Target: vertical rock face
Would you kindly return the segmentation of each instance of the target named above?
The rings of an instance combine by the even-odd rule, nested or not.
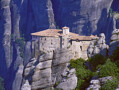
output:
[[[32,1],[34,0],[30,0],[31,6],[33,11],[34,19],[35,17],[36,29],[38,30],[42,30],[48,28],[54,28],[54,14],[52,13],[53,9],[52,8],[52,4],[50,0],[43,0],[45,1],[38,0]]]
[[[26,87],[26,81],[30,82],[31,89],[34,90],[42,90],[46,89],[51,90],[55,87],[55,88],[59,88],[65,90],[71,90],[76,88],[77,84],[77,78],[75,74],[76,73],[75,69],[71,69],[70,71],[69,66],[69,62],[72,57],[73,57],[71,53],[71,50],[65,49],[58,49],[54,51],[54,53],[52,52],[46,53],[42,55],[40,55],[38,59],[31,59],[31,61],[26,65],[24,73],[24,83],[23,81],[22,86],[22,90],[26,90],[24,89],[23,88],[25,85]],[[57,83],[60,82],[59,86],[57,87],[54,85]],[[67,86],[71,85],[70,86],[70,87]],[[28,87],[28,82],[27,85]],[[64,86],[61,85],[63,84]]]
[[[25,37],[27,39],[25,40],[30,40],[31,36],[30,35],[31,32],[38,31],[44,29],[51,28],[55,28],[54,23],[54,17],[52,8],[52,4],[50,0],[38,1],[40,0],[31,1],[33,0],[1,0],[0,3],[0,49],[0,63],[1,61],[0,68],[0,74],[5,80],[5,84],[6,90],[15,90],[17,86],[17,90],[21,89],[20,88],[21,83],[22,79],[23,68],[21,69],[19,65],[23,65],[23,57],[21,57],[21,47],[24,48],[24,47],[17,45],[20,44],[22,39],[21,37]],[[31,55],[30,52],[30,43],[26,44],[26,50],[25,48],[26,54],[28,51],[30,56]],[[25,57],[25,61],[24,64],[28,63],[30,57]],[[21,73],[19,73],[19,68],[21,71]],[[24,42],[23,40],[22,42]],[[22,54],[24,54],[23,52]]]
[[[54,16],[52,6],[52,4],[50,0],[43,0],[45,1],[38,0],[32,1],[34,0],[28,0],[28,5],[27,10],[28,8],[27,13],[27,20],[26,22],[27,26],[23,25],[27,28],[23,28],[26,30],[25,33],[24,33],[27,39],[31,39],[30,36],[31,38],[30,33],[33,32],[43,30],[49,28],[55,28],[54,21]]]
[[[90,0],[92,1],[87,0],[83,1],[85,0],[65,0],[67,1],[61,0],[55,0],[57,1],[52,0],[54,7],[53,5],[56,21],[59,26],[63,26],[65,25],[70,27],[72,31],[73,32],[80,33],[78,34],[88,35],[92,33],[94,34],[98,34],[102,30],[105,25],[106,20],[108,15],[109,9],[113,0]]]
[[[9,68],[12,61],[11,62],[10,51],[11,44],[10,46],[11,38],[11,15],[10,8],[9,3],[10,5],[10,0],[1,0],[0,3],[0,49],[1,47],[0,52],[0,59],[1,57],[0,61],[1,63],[0,68],[0,72],[3,72],[1,74],[4,76],[6,74],[6,70]]]
[[[101,33],[99,37],[99,39],[92,40],[87,51],[88,57],[91,57],[97,54],[102,54],[100,55],[106,56],[107,52],[108,46],[105,41],[105,37],[104,33]]]
[[[109,55],[110,57],[119,45],[119,29],[115,29],[112,33],[111,39],[109,47]]]

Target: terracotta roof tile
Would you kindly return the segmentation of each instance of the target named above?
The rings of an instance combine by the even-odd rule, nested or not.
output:
[[[63,36],[62,30],[58,29],[46,29],[48,30],[39,31],[41,32],[31,33],[31,35],[36,36],[43,36],[52,37],[56,37]],[[96,36],[92,36],[94,35],[88,36],[81,36],[75,33],[71,33],[70,31],[69,36],[72,40],[90,40],[94,38],[99,38]]]

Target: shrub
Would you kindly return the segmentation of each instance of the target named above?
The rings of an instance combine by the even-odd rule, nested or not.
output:
[[[81,67],[84,67],[84,61],[85,63],[84,59],[80,58],[76,60],[72,59],[70,61],[71,67],[77,69]]]
[[[118,80],[115,78],[112,80],[108,80],[101,88],[101,90],[115,90],[116,89],[118,84]]]
[[[24,38],[20,38],[16,39],[15,43],[20,47],[19,52],[20,50],[20,55],[23,59],[24,57],[24,52],[25,40]]]
[[[119,70],[116,64],[110,61],[110,59],[108,59],[105,64],[101,66],[100,75],[98,76],[102,77],[111,76],[115,77],[119,77]]]
[[[90,68],[93,70],[91,71],[96,71],[98,66],[104,64],[106,61],[107,60],[106,57],[105,57],[100,54],[98,54],[94,56],[93,57],[88,59],[90,66]]]
[[[81,59],[73,60],[70,61],[71,67],[76,69],[76,73],[78,80],[77,86],[76,90],[83,90],[88,87],[90,80],[92,77],[92,72],[90,70],[89,71],[85,65],[85,61],[84,60],[80,58]]]
[[[110,57],[113,62],[119,62],[119,54],[118,56],[119,52],[119,47],[117,47],[115,51],[113,53],[111,57]]]
[[[5,90],[4,86],[4,82],[3,78],[0,77],[0,90]]]

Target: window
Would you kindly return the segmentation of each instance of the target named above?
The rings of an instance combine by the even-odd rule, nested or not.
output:
[[[81,52],[82,50],[82,46],[80,46]]]

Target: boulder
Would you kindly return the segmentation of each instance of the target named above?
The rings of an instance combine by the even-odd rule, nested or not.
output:
[[[117,90],[119,90],[119,88],[114,89]]]
[[[66,64],[62,64],[55,66],[52,67],[52,77],[53,75],[56,80],[55,81],[57,82],[62,81],[63,78],[62,75],[64,72],[66,75],[65,70],[67,71],[67,64],[65,63]]]
[[[89,54],[92,54],[94,49],[92,48],[90,48],[87,50]]]
[[[98,85],[90,85],[89,88],[85,89],[88,90],[101,90],[99,88],[102,86]]]
[[[32,58],[26,66],[26,68],[28,68],[34,65],[37,60],[34,58]]]
[[[99,36],[102,37],[105,41],[105,34],[103,33],[102,32]]]
[[[22,84],[21,90],[31,90],[31,87],[28,80],[27,79],[23,85]]]
[[[112,35],[115,34],[119,33],[119,29],[117,29],[113,31],[112,34]]]
[[[98,80],[92,80],[91,79],[90,84],[97,85],[95,84],[100,84],[100,81]]]
[[[99,54],[100,53],[100,49],[99,48],[95,46],[93,54],[94,53],[95,54]]]
[[[114,78],[112,76],[108,76],[108,77],[99,78],[98,80],[99,80],[101,84],[104,84],[106,81],[111,80]]]
[[[76,70],[74,68],[70,70],[69,73],[70,74],[75,74],[76,72]]]
[[[119,40],[118,39],[118,35],[117,34],[113,34],[111,37],[111,41]]]
[[[99,41],[98,39],[97,44],[103,44],[103,38],[99,38]]]
[[[49,87],[53,84],[52,83],[51,77],[47,78],[43,78],[37,81],[33,82],[32,81],[31,89],[34,90],[38,90],[39,88],[39,90],[43,88]]]
[[[32,82],[36,82],[43,78],[47,78],[51,77],[51,68],[46,68],[48,69],[38,70],[34,71],[34,73],[32,77]]]
[[[51,68],[52,64],[52,60],[48,60],[48,61],[41,62],[40,61],[36,67],[37,70],[48,68]]]
[[[50,60],[54,59],[53,58],[53,52],[48,52],[50,53],[46,53],[40,56],[39,58],[39,62]]]
[[[115,90],[119,90],[119,83],[118,86]]]
[[[24,77],[28,77],[26,76],[31,75],[33,74],[33,69],[35,69],[35,66],[32,66],[28,68],[25,68],[24,73]]]
[[[76,88],[77,84],[77,79],[76,75],[74,75],[68,79],[64,82],[61,82],[56,88],[62,89],[65,90],[72,90]]]
[[[100,83],[99,80],[91,80],[90,83],[89,87],[85,89],[88,90],[92,90],[90,89],[95,90],[99,90],[101,86],[100,87]]]

